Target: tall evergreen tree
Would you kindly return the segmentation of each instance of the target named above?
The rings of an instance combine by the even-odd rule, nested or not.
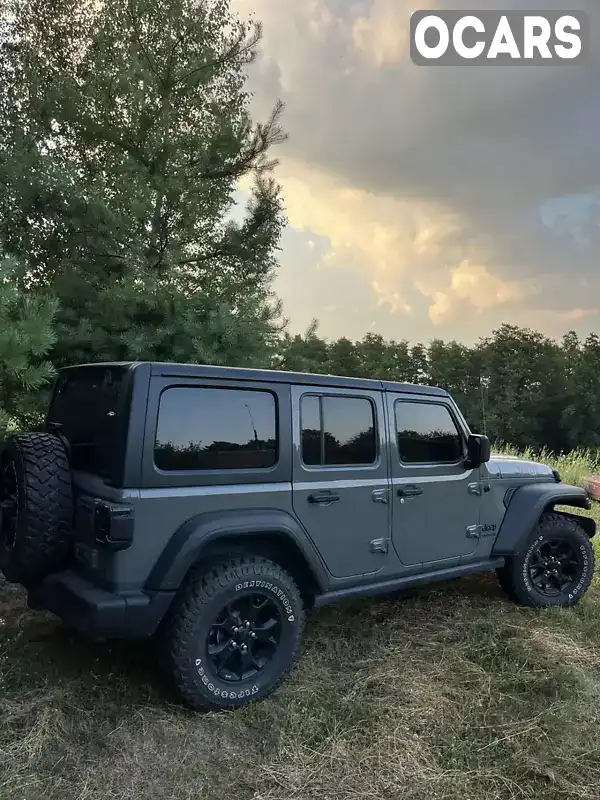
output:
[[[13,259],[1,258],[0,263],[0,447],[8,430],[37,424],[46,398],[44,392],[54,374],[54,368],[46,357],[56,340],[54,321],[57,308],[56,302],[49,297],[33,297],[20,292],[15,281],[17,266]]]
[[[265,124],[251,124],[245,80],[247,66],[255,57],[261,27],[233,17],[227,0],[20,0],[7,0],[0,49],[0,190],[0,244],[24,264],[19,284],[30,292],[44,293],[49,287],[61,301],[53,359],[59,364],[98,358],[156,357],[252,363],[263,362],[280,323],[280,308],[271,291],[278,242],[284,222],[278,185],[273,181],[270,148],[285,138],[280,126],[280,104]],[[245,213],[234,204],[241,179],[252,186]]]

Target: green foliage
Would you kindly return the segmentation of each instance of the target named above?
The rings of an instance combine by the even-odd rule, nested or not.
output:
[[[566,452],[576,448],[597,449],[600,445],[600,339],[593,334],[582,343],[573,332],[558,343],[533,330],[505,325],[471,347],[455,342],[432,341],[427,345],[385,340],[376,334],[367,334],[362,340],[353,342],[345,338],[330,343],[318,336],[315,322],[304,336],[284,337],[280,362],[282,368],[441,386],[450,391],[473,430],[487,433],[496,442],[511,442],[516,448],[543,449],[557,453]]]
[[[500,445],[497,450],[507,455],[519,457],[528,460],[537,460],[558,470],[564,483],[574,485],[585,486],[591,474],[600,474],[600,450],[589,448],[578,448],[566,453],[555,454],[542,447],[520,449],[509,445]],[[597,514],[600,509],[598,505],[594,503],[594,510]]]
[[[366,377],[378,378],[384,380],[402,380],[411,382],[415,380],[419,362],[419,353],[412,353],[406,341],[398,343],[393,341],[387,342],[380,335],[368,333],[357,345],[361,366],[360,374]]]
[[[317,335],[318,322],[314,319],[304,335],[291,336],[286,330],[280,348],[280,356],[276,365],[281,369],[300,372],[310,372],[318,374],[327,374],[329,370],[328,344]]]
[[[569,432],[570,440],[589,448],[600,448],[600,339],[597,334],[590,334],[583,343],[573,332],[564,337],[562,347],[565,358],[566,395],[562,412],[562,425]]]
[[[332,343],[328,350],[328,371],[333,374],[353,376],[360,375],[361,369],[361,364],[358,349],[355,344],[345,337],[343,337]]]
[[[563,434],[562,416],[566,393],[566,381],[562,351],[555,343],[538,332],[504,324],[492,337],[482,340],[478,348],[483,362],[483,370],[486,380],[486,396],[494,399],[489,403],[487,424],[496,437],[523,447],[546,445],[554,450],[561,451],[568,448],[569,442]]]
[[[201,293],[183,294],[176,282],[146,274],[141,278],[124,278],[95,292],[95,312],[72,322],[69,336],[57,344],[56,352],[68,351],[72,360],[78,363],[102,360],[153,360],[252,366],[264,366],[278,340],[278,329],[272,324],[279,307],[275,299],[269,304],[257,304],[254,297],[241,298],[234,307],[208,298]]]
[[[22,264],[20,285],[38,295],[50,289],[61,301],[57,322],[59,336],[51,357],[57,366],[94,357],[117,358],[134,351],[150,357],[264,360],[280,323],[279,308],[270,295],[278,242],[284,221],[278,187],[271,177],[270,147],[285,138],[280,126],[281,104],[264,124],[253,124],[249,118],[245,68],[255,56],[261,27],[234,18],[226,0],[109,0],[8,0],[13,22],[5,24],[0,51],[0,75],[4,94],[0,104],[0,239],[6,251],[19,257]],[[245,211],[236,206],[236,192],[242,179],[252,187]]]
[[[54,368],[46,357],[56,340],[54,321],[57,309],[56,301],[48,297],[33,297],[22,294],[14,283],[15,263],[8,258],[0,261],[0,444],[10,429],[37,424],[45,397],[43,391],[54,374]]]
[[[480,348],[469,348],[454,341],[446,343],[438,339],[431,342],[427,350],[426,358],[427,383],[444,387],[451,387],[454,398],[464,414],[476,428],[483,428],[484,424],[482,409],[482,390],[483,354]]]

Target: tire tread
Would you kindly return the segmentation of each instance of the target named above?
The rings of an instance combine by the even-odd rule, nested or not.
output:
[[[9,439],[4,457],[14,462],[20,489],[20,500],[25,500],[14,549],[10,550],[2,549],[0,564],[7,580],[26,585],[39,582],[49,574],[61,568],[68,554],[73,512],[71,473],[67,452],[61,439],[53,434],[37,432],[18,434]]]
[[[568,598],[559,604],[549,603],[544,605],[559,605],[566,607],[577,603],[587,590],[593,578],[595,561],[594,552],[588,537],[583,529],[576,521],[557,512],[543,514],[523,548],[502,567],[497,570],[497,575],[501,588],[512,601],[520,605],[530,607],[543,607],[525,587],[521,574],[522,560],[530,543],[539,536],[545,533],[551,533],[553,529],[568,530],[578,539],[587,543],[590,566],[586,583],[576,597]]]
[[[165,665],[175,689],[185,705],[194,710],[224,710],[240,708],[273,692],[287,676],[299,657],[305,618],[298,588],[289,574],[277,564],[261,556],[244,556],[233,559],[221,559],[209,566],[201,564],[193,567],[175,600],[164,631],[163,640],[166,652]],[[289,664],[269,686],[266,691],[262,691],[255,697],[232,701],[213,699],[208,693],[200,695],[195,687],[192,673],[194,660],[189,651],[194,639],[195,626],[218,591],[227,589],[232,582],[267,577],[277,581],[294,597],[299,600],[296,604],[298,609],[294,651]]]

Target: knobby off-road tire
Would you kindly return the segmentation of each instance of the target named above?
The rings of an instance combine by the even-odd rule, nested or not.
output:
[[[239,708],[271,694],[298,660],[305,620],[304,609],[299,590],[291,577],[278,565],[261,557],[245,556],[228,562],[201,566],[192,570],[171,611],[162,636],[165,657],[163,661],[179,698],[186,706],[194,710],[219,710]]]
[[[62,568],[68,555],[73,511],[72,485],[68,458],[64,445],[58,436],[47,433],[26,433],[10,437],[0,458],[0,568],[8,582],[20,583],[27,587],[38,583],[50,574]]]
[[[578,602],[587,590],[593,578],[595,563],[592,545],[584,530],[573,520],[558,513],[551,513],[543,516],[518,553],[507,561],[506,565],[497,571],[501,587],[513,601],[525,606],[542,608],[552,606],[571,606]]]

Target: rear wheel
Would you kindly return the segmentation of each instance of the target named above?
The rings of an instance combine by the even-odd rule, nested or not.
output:
[[[56,435],[44,433],[29,433],[10,437],[0,460],[0,568],[8,581],[29,586],[41,581],[48,575],[62,568],[68,555],[73,506],[69,462],[63,443]]]
[[[246,556],[226,563],[192,571],[164,631],[168,671],[181,700],[192,709],[214,710],[239,708],[254,700],[263,699],[274,691],[298,658],[304,624],[304,610],[299,592],[292,578],[277,564],[259,557]]]
[[[588,589],[594,573],[594,552],[586,532],[573,520],[558,513],[552,513],[543,516],[520,552],[508,560],[507,564],[497,572],[501,586],[512,599],[519,604],[536,607],[561,606],[570,606],[578,602]]]

